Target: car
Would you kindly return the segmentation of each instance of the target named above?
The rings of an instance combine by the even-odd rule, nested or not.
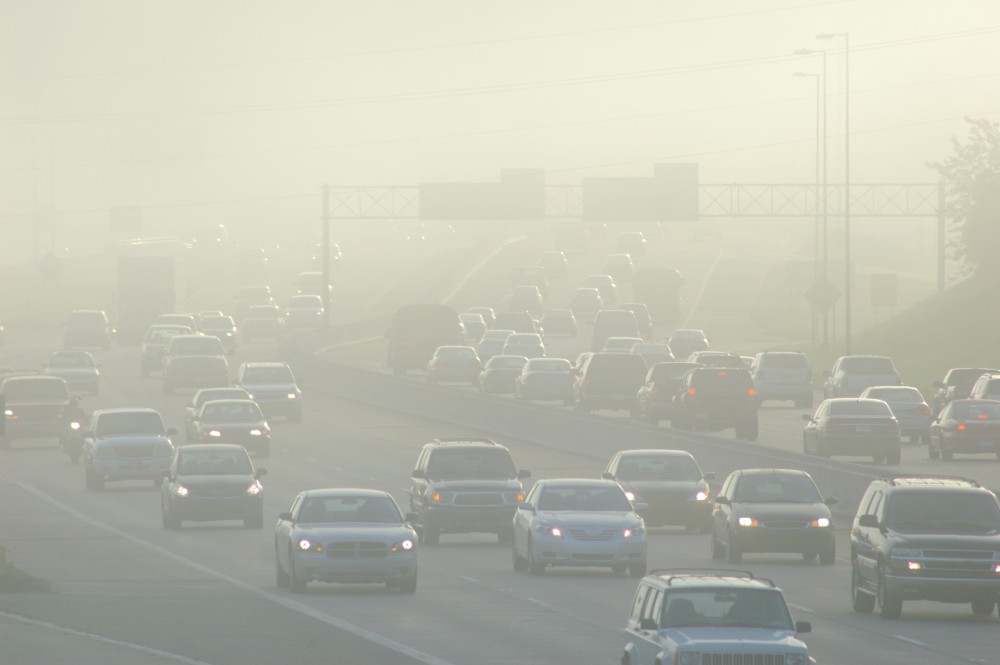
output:
[[[35,373],[9,373],[0,384],[0,395],[3,399],[4,413],[4,429],[0,431],[0,448],[9,449],[15,439],[60,438],[70,423],[68,413],[71,409],[72,398],[67,383],[63,378]]]
[[[639,231],[631,231],[621,233],[616,240],[615,248],[619,252],[627,253],[633,256],[640,256],[645,254],[647,246],[647,241],[643,232]]]
[[[644,504],[631,504],[620,484],[608,479],[543,479],[536,482],[516,511],[513,521],[512,559],[514,571],[542,574],[547,566],[609,567],[616,573],[628,572],[633,577],[641,577],[647,570],[647,534],[644,522],[636,511],[646,509]]]
[[[267,474],[266,468],[256,468],[245,447],[235,444],[211,443],[194,446],[182,446],[175,449],[169,468],[161,484],[161,521],[164,528],[172,530],[180,529],[185,521],[198,521],[241,520],[246,528],[263,529],[263,506],[264,490],[260,479]]]
[[[153,325],[167,325],[182,326],[190,329],[192,334],[200,332],[199,324],[200,318],[193,314],[177,313],[164,313],[157,316],[154,320]]]
[[[1000,369],[986,368],[963,368],[950,368],[942,379],[934,382],[935,393],[932,399],[932,408],[935,416],[939,413],[947,403],[954,399],[965,399],[969,397],[972,388],[980,376],[984,374],[1000,374]]]
[[[679,388],[672,401],[671,426],[681,430],[715,431],[733,428],[737,439],[755,441],[758,436],[758,407],[752,379],[748,370],[742,369],[702,367],[690,370],[683,376]]]
[[[239,338],[238,329],[232,317],[220,314],[213,313],[210,315],[204,316],[202,320],[201,329],[206,335],[218,337],[222,343],[226,351],[230,353],[235,350]]]
[[[812,408],[814,388],[811,376],[811,364],[807,356],[800,352],[781,352],[767,351],[756,354],[750,369],[759,404],[769,400],[782,401],[793,401],[796,408]]]
[[[510,311],[526,311],[534,317],[541,316],[544,310],[544,300],[541,292],[537,286],[524,284],[512,286],[507,306]]]
[[[970,391],[968,398],[982,400],[1000,400],[1000,373],[982,374],[977,380]]]
[[[132,480],[152,481],[154,487],[160,488],[164,477],[169,470],[173,456],[174,446],[171,437],[177,433],[174,429],[166,427],[159,412],[149,408],[115,408],[94,410],[87,430],[83,432],[82,453],[86,488],[91,491],[103,491],[106,482]]]
[[[388,340],[387,363],[395,375],[404,377],[410,369],[425,369],[438,347],[448,345],[468,345],[459,315],[452,306],[428,303],[404,305],[396,311],[386,334]]]
[[[236,295],[235,316],[237,321],[242,322],[246,317],[252,306],[276,306],[276,302],[272,294],[270,287],[265,285],[250,285],[241,287]]]
[[[167,324],[154,324],[148,328],[142,342],[141,351],[141,376],[146,377],[153,371],[162,371],[164,362],[163,357],[170,340],[177,335],[193,334],[193,329],[187,326]]]
[[[640,581],[626,626],[621,663],[629,665],[713,665],[720,664],[815,665],[807,646],[798,636],[812,630],[810,622],[793,620],[782,592],[772,581],[754,576],[747,571],[711,570],[698,571],[661,569],[652,571]]]
[[[570,362],[563,358],[531,358],[527,362],[518,376],[515,380],[515,393],[518,399],[525,400],[562,400],[564,404],[571,405],[575,403],[573,384],[574,378]]]
[[[185,440],[189,442],[194,441],[196,437],[194,421],[204,403],[213,400],[240,399],[250,399],[249,393],[240,388],[225,387],[217,388],[204,388],[195,392],[191,400],[185,407]]]
[[[99,367],[91,354],[85,351],[59,351],[52,354],[44,368],[44,373],[49,376],[55,376],[65,380],[69,389],[73,391],[81,390],[93,395],[98,395],[100,391],[100,372]]]
[[[740,562],[745,553],[798,553],[807,561],[818,559],[821,565],[833,565],[835,561],[835,538],[831,506],[838,502],[834,497],[824,499],[811,476],[801,469],[738,469],[727,477],[713,503],[710,549],[713,560],[725,559],[731,563]]]
[[[620,305],[619,309],[630,311],[635,316],[639,337],[648,338],[652,335],[653,322],[648,307],[643,303],[637,303],[633,302]]]
[[[495,533],[500,543],[509,543],[512,537],[511,524],[517,506],[525,497],[522,481],[530,477],[530,472],[516,467],[508,448],[489,439],[434,439],[422,447],[411,475],[410,508],[416,515],[421,540],[429,545],[438,545],[441,533]]]
[[[494,328],[494,324],[496,319],[496,312],[492,307],[480,306],[476,306],[467,308],[465,313],[470,314],[478,314],[482,317],[488,328]]]
[[[627,253],[616,253],[607,255],[601,269],[602,273],[609,275],[613,278],[616,283],[620,283],[631,282],[634,276],[635,268],[631,256]]]
[[[222,356],[208,355],[202,356],[186,355],[166,356],[162,380],[162,387],[164,394],[173,395],[178,388],[201,388],[224,387],[229,384],[229,368],[228,361]]]
[[[199,443],[234,443],[242,446],[260,458],[269,457],[271,445],[271,432],[268,422],[256,402],[250,399],[224,399],[205,401],[192,421],[195,441]]]
[[[685,374],[689,371],[704,366],[694,363],[669,361],[654,364],[650,367],[643,384],[637,392],[637,406],[635,417],[641,420],[657,424],[662,420],[671,418],[673,411],[673,397],[679,390]]]
[[[577,371],[577,379],[574,384],[577,407],[584,412],[596,409],[627,410],[633,415],[637,414],[637,394],[647,374],[647,368],[641,357],[627,353],[598,352],[586,359],[582,368]]]
[[[674,362],[675,360],[669,345],[663,342],[641,342],[635,344],[631,347],[630,352],[641,357],[648,367],[663,362]]]
[[[295,295],[306,295],[319,296],[321,304],[332,296],[333,288],[331,284],[325,283],[323,271],[308,271],[298,273],[294,281],[293,290]]]
[[[538,264],[545,269],[547,275],[555,277],[561,277],[569,275],[570,267],[568,259],[564,251],[557,250],[549,250],[542,253]]]
[[[882,400],[854,398],[831,398],[823,401],[812,416],[804,414],[803,418],[807,423],[803,432],[803,447],[805,454],[826,457],[837,455],[870,456],[876,463],[899,464],[901,459],[900,432],[899,425],[888,404]]]
[[[550,309],[545,311],[541,318],[540,323],[547,337],[561,336],[572,337],[576,337],[578,330],[578,326],[576,318],[571,309]]]
[[[478,384],[480,392],[494,394],[515,394],[516,387],[515,383],[528,359],[523,356],[501,355],[493,355],[485,364],[479,376]]]
[[[511,330],[517,333],[531,333],[542,334],[543,330],[538,322],[526,311],[503,311],[498,313],[494,325],[495,329]]]
[[[247,310],[241,326],[242,342],[248,342],[258,338],[266,338],[272,340],[279,340],[284,335],[286,322],[281,310],[275,305],[251,305]]]
[[[607,339],[611,337],[630,337],[642,341],[635,318],[634,314],[628,310],[610,309],[605,309],[598,312],[594,319],[593,327],[591,333],[590,351],[597,352],[603,350]]]
[[[65,324],[64,340],[63,344],[65,349],[80,347],[100,348],[106,350],[110,348],[113,335],[113,330],[108,320],[106,312],[102,310],[81,310],[71,311]]]
[[[929,430],[928,445],[928,456],[932,461],[940,458],[951,460],[955,453],[972,454],[994,454],[1000,460],[1000,402],[991,400],[962,399],[950,401],[932,422]]]
[[[703,330],[699,329],[676,329],[671,334],[668,340],[668,343],[674,354],[675,358],[686,359],[693,353],[697,351],[705,351],[709,350],[709,341]]]
[[[864,389],[871,386],[903,385],[899,373],[896,369],[891,358],[887,356],[865,355],[840,356],[835,362],[831,370],[825,372],[824,394],[826,398],[859,396]]]
[[[331,271],[340,270],[343,266],[343,253],[339,243],[329,243],[328,250],[329,262]],[[311,259],[312,266],[318,271],[322,271],[324,262],[323,242],[317,242],[314,246],[314,253]],[[322,281],[319,282],[321,287]]]
[[[488,329],[486,322],[482,315],[477,313],[462,313],[460,318],[465,334],[465,339],[467,344],[472,345],[477,344],[483,337]]]
[[[613,304],[617,302],[618,298],[618,287],[611,275],[603,274],[595,274],[587,277],[581,285],[583,287],[593,287],[599,290],[603,303],[608,304]]]
[[[170,359],[187,356],[210,356],[225,359],[227,353],[220,338],[198,333],[196,334],[185,334],[175,335],[170,338],[163,353],[162,362],[165,369]]]
[[[712,501],[708,481],[715,478],[714,472],[703,472],[691,453],[683,450],[655,449],[621,450],[612,457],[601,477],[619,482],[632,503],[644,503],[647,507],[639,512],[648,526],[663,526],[670,525],[683,526],[688,531],[708,532],[711,524]]]
[[[260,247],[243,247],[237,249],[235,260],[236,260],[236,272],[239,277],[257,277],[267,275],[269,261],[265,249]]]
[[[520,266],[514,269],[511,280],[511,286],[515,288],[519,286],[536,286],[542,299],[547,298],[549,293],[549,288],[546,269],[542,265],[529,266]]]
[[[387,492],[369,489],[338,488],[308,490],[297,494],[289,510],[279,514],[274,536],[276,583],[279,588],[289,588],[294,593],[305,593],[310,582],[343,583],[379,583],[406,594],[415,593],[417,585],[417,534],[412,525],[417,516],[413,514],[402,515],[394,499]]]
[[[503,350],[503,355],[512,355],[523,356],[529,358],[540,358],[546,356],[546,351],[544,343],[540,335],[533,333],[515,333],[507,337]]]
[[[746,366],[741,356],[732,353],[717,351],[709,351],[705,350],[692,352],[687,358],[688,362],[696,363],[713,368],[746,369]]]
[[[643,343],[642,337],[620,336],[613,336],[606,339],[601,351],[605,352],[632,353],[633,348],[637,345]]]
[[[471,346],[450,345],[438,347],[428,363],[426,369],[426,379],[429,384],[443,381],[454,382],[466,382],[473,386],[477,383],[483,367],[475,348]]]
[[[289,366],[282,362],[272,362],[257,361],[242,363],[238,370],[234,385],[245,390],[261,409],[265,416],[282,415],[290,422],[300,422],[302,418],[302,393]]]
[[[569,302],[569,308],[577,319],[588,320],[592,320],[596,317],[597,313],[603,309],[603,300],[598,289],[594,287],[581,287],[574,290]]]
[[[868,614],[877,604],[882,619],[899,619],[905,601],[924,600],[952,603],[970,603],[973,614],[985,617],[996,611],[1000,585],[1000,507],[996,495],[973,480],[959,477],[908,475],[899,475],[874,480],[870,483],[859,504],[851,530],[851,595],[853,610]]]
[[[285,331],[304,331],[321,329],[325,324],[325,310],[322,297],[314,294],[299,294],[291,297],[286,305],[284,313]]]
[[[860,398],[877,399],[885,401],[899,424],[901,436],[909,438],[911,444],[921,443],[927,445],[932,417],[930,408],[917,388],[910,386],[874,386],[865,389],[861,394]]]
[[[490,329],[484,334],[479,343],[477,352],[482,362],[486,362],[494,356],[502,354],[507,339],[510,335],[514,334],[514,330]]]

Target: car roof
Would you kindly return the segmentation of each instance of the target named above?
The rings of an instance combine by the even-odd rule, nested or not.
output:
[[[686,457],[690,458],[694,457],[691,453],[685,450],[667,449],[629,449],[617,452],[621,457],[642,456]]]
[[[252,404],[256,406],[257,402],[251,399],[243,398],[223,398],[225,399],[211,400],[206,400],[203,404],[203,406],[210,404],[217,405],[237,405]]]
[[[811,477],[806,471],[798,469],[782,468],[752,468],[750,469],[741,469],[740,473],[745,476],[779,475],[790,476],[796,476]]]
[[[436,438],[426,444],[436,446],[451,447],[470,446],[505,447],[490,439],[462,438]]]
[[[958,476],[951,476],[928,474],[923,475],[915,474],[913,475],[899,475],[880,478],[875,481],[887,484],[894,487],[929,489],[933,488],[942,489],[969,488],[974,489],[985,489],[975,480]]]
[[[248,369],[251,368],[286,368],[288,367],[287,363],[276,361],[251,361],[243,363],[243,367]]]
[[[610,487],[620,487],[616,481],[605,479],[583,478],[557,478],[555,479],[542,479],[537,481],[536,485],[543,485],[547,487]]]
[[[884,403],[884,400],[872,398],[866,398],[843,397],[839,398],[829,398],[824,401],[834,403],[866,403],[875,402]]]
[[[246,453],[245,447],[239,444],[215,443],[209,443],[201,444],[196,445],[178,446],[176,450],[178,454],[183,452],[222,451],[232,451],[241,450]]]
[[[159,411],[155,409],[146,407],[119,407],[117,408],[109,408],[96,410],[92,413],[95,417],[99,415],[106,414],[142,413],[153,413],[160,415]]]
[[[307,490],[301,493],[303,497],[316,498],[326,497],[327,498],[347,496],[382,497],[391,497],[390,493],[380,490],[365,488],[327,488],[323,489],[315,489]]]
[[[690,588],[701,588],[706,587],[717,588],[721,587],[734,588],[752,588],[778,591],[772,580],[756,577],[748,571],[718,569],[684,570],[665,569],[650,571],[647,577],[651,577],[671,587]]]

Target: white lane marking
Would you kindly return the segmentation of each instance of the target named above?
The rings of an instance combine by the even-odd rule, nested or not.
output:
[[[299,602],[269,592],[201,564],[107,524],[98,521],[72,508],[33,486],[6,478],[0,477],[0,481],[14,485],[83,522],[175,561],[288,609],[295,611],[382,647],[411,658],[427,665],[454,665],[450,662],[426,653],[343,620],[323,613]]]
[[[474,578],[467,576],[461,576],[461,579],[465,580],[472,583],[477,583],[478,581]]]
[[[544,601],[530,597],[524,596],[525,599],[531,602],[547,608],[551,607],[551,605]]]
[[[904,642],[912,644],[918,646],[926,648],[930,646],[926,643],[901,635],[893,634],[892,637]]]
[[[0,617],[32,626],[45,628],[78,637],[136,651],[190,665],[212,665],[208,662],[192,659],[184,656],[137,644],[83,631],[49,622],[26,617],[16,614],[0,611]]]
[[[812,609],[797,605],[789,603],[787,606],[798,611],[813,614],[811,613],[816,613]]]

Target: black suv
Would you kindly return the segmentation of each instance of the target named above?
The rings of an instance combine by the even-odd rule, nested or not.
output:
[[[411,476],[410,509],[419,515],[419,534],[422,542],[432,545],[438,544],[440,532],[470,533],[475,532],[497,533],[500,543],[510,543],[512,536],[512,522],[515,511],[524,498],[524,489],[521,480],[530,477],[530,471],[516,469],[508,449],[488,439],[435,439],[422,448]]]
[[[987,616],[995,610],[1000,592],[1000,504],[995,494],[969,479],[943,476],[896,476],[873,481],[862,498],[851,532],[852,602],[855,612],[871,612],[877,601],[882,618],[893,619],[900,617],[904,600],[930,600],[954,603],[971,603],[973,614]]]
[[[5,403],[5,431],[0,430],[0,448],[10,448],[13,439],[46,438],[62,438],[70,424],[71,418],[77,411],[65,380],[61,378],[20,371],[17,375],[6,376],[0,384],[0,396]]]
[[[758,436],[758,406],[752,377],[747,369],[715,368],[706,367],[690,370],[683,378],[679,390],[673,399],[673,411],[671,415],[671,425],[677,429],[712,431],[734,428],[736,438],[755,442]]]
[[[934,382],[935,393],[932,399],[932,408],[935,416],[951,401],[968,398],[974,385],[982,374],[991,374],[1000,373],[1000,370],[988,368],[951,368],[941,380]]]

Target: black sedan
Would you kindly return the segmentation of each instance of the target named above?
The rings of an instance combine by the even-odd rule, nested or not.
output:
[[[270,429],[267,420],[256,402],[250,399],[227,399],[207,401],[203,403],[199,412],[192,421],[195,442],[204,443],[231,443],[238,444],[253,452],[259,457],[268,457],[270,450]]]
[[[813,416],[804,415],[803,419],[807,421],[803,434],[804,453],[824,457],[839,455],[869,456],[877,463],[899,464],[901,457],[900,427],[888,404],[882,400],[861,398],[831,398],[823,401]]]
[[[619,451],[610,461],[603,474],[603,478],[615,480],[625,489],[627,497],[635,504],[646,504],[646,508],[638,512],[648,526],[663,526],[668,525],[683,526],[689,531],[707,532],[710,528],[712,507],[708,482],[716,476],[713,472],[704,473],[690,453],[682,450],[639,449]]]
[[[711,533],[711,554],[713,559],[726,559],[730,562],[740,562],[744,553],[800,553],[806,561],[818,557],[822,565],[832,565],[835,560],[835,539],[830,506],[838,502],[833,498],[823,499],[812,478],[804,471],[792,469],[742,469],[730,474],[714,502]]]
[[[528,360],[525,356],[507,355],[496,355],[489,359],[478,378],[478,385],[481,392],[496,394],[513,394],[516,388],[515,383]]]
[[[674,396],[678,391],[684,376],[689,370],[703,367],[700,363],[678,362],[660,362],[651,366],[647,374],[644,385],[640,388],[637,394],[638,405],[637,416],[640,420],[657,423],[661,420],[670,418],[673,409],[672,402]]]
[[[263,468],[255,468],[245,448],[235,444],[209,444],[178,447],[175,451],[168,473],[161,486],[161,513],[163,527],[172,530],[179,529],[184,521],[242,520],[247,528],[261,529],[263,525],[263,489],[260,479],[268,472]]]
[[[955,453],[978,454],[994,454],[1000,460],[1000,401],[988,400],[969,400],[950,401],[931,425],[928,447],[928,456],[933,460],[940,457],[949,461]]]

